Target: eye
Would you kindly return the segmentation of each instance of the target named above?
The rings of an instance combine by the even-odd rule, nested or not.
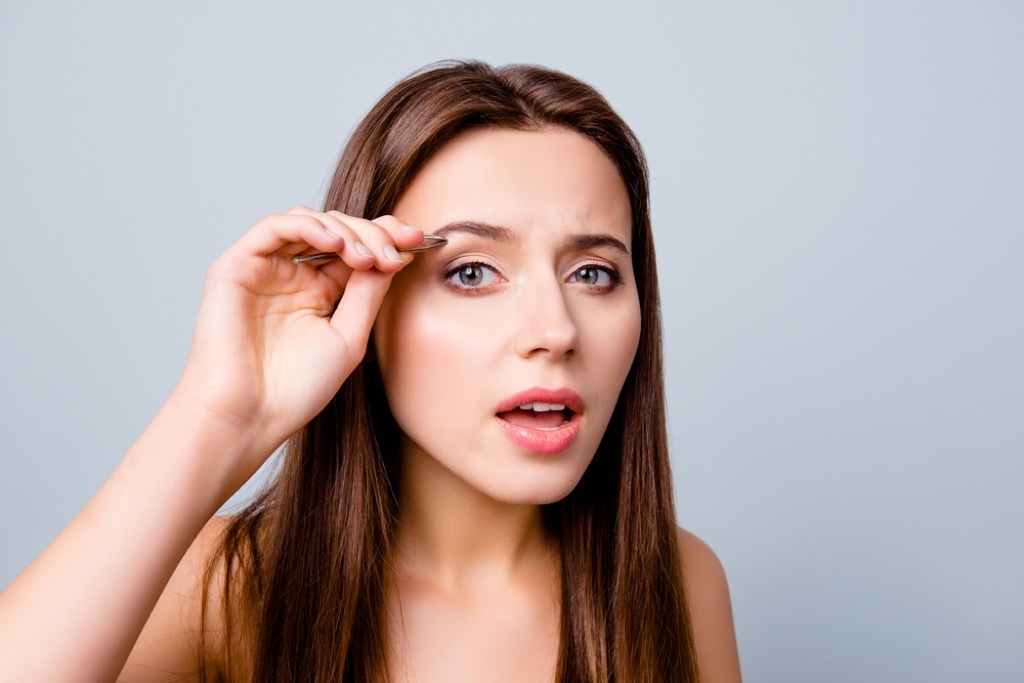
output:
[[[498,277],[497,273],[490,267],[481,263],[465,263],[458,266],[446,274],[446,280],[454,286],[462,288],[477,288],[495,282]]]
[[[578,269],[571,274],[569,280],[589,286],[602,287],[606,288],[618,283],[619,279],[616,273],[609,268],[603,266],[591,265],[587,265]]]

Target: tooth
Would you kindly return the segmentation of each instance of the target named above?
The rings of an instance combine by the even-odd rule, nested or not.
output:
[[[525,411],[545,412],[552,411],[561,411],[565,409],[565,404],[550,404],[542,402],[535,402],[520,405],[518,409]]]

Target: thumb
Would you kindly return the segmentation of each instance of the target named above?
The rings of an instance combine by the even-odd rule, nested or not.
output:
[[[393,277],[394,273],[384,273],[375,269],[354,271],[348,281],[341,299],[330,321],[333,328],[344,340],[347,346],[352,349],[361,349],[365,348],[377,314]]]

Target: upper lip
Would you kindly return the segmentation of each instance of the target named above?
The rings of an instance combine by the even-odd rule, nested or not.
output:
[[[585,403],[579,394],[568,388],[549,389],[540,387],[533,387],[519,392],[503,400],[498,406],[496,413],[506,412],[527,404],[540,403],[563,405],[575,413],[582,412]]]

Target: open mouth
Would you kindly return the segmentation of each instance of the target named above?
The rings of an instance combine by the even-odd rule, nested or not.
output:
[[[511,410],[500,412],[496,415],[501,419],[516,426],[542,430],[554,430],[569,423],[574,414],[573,410],[562,404],[536,402],[521,405]]]

